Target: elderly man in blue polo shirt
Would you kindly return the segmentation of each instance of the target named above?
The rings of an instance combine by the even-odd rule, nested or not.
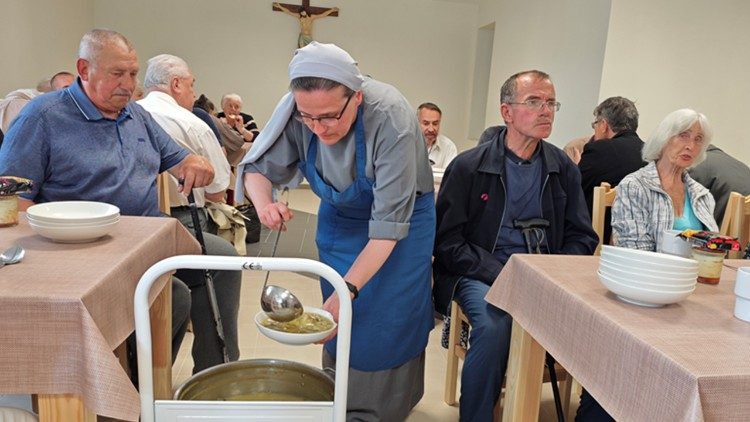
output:
[[[80,44],[77,65],[79,80],[66,89],[36,98],[25,107],[7,134],[0,156],[0,173],[24,177],[35,181],[35,189],[19,198],[20,209],[25,209],[33,203],[75,199],[107,202],[118,206],[124,215],[159,216],[155,181],[159,172],[166,171],[185,182],[180,192],[187,194],[192,188],[209,185],[214,177],[214,170],[205,158],[189,153],[172,140],[142,107],[129,101],[136,84],[138,61],[134,48],[124,36],[114,31],[95,29],[84,35]],[[173,357],[178,349],[185,331],[189,310],[193,323],[195,339],[193,350],[194,372],[222,362],[223,358],[210,313],[201,271],[180,270],[173,282]],[[224,324],[230,358],[238,359],[236,326],[241,274],[237,272],[217,271],[214,275],[220,311]],[[235,255],[234,249],[227,241],[205,234],[208,254]]]

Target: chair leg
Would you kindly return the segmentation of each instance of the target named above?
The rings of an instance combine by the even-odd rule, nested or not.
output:
[[[569,419],[568,414],[569,416],[571,398],[571,394],[573,382],[573,377],[568,373],[566,373],[565,379],[560,382],[560,395],[562,400],[562,404],[563,414],[568,421]]]
[[[456,350],[459,340],[460,334],[461,322],[458,317],[458,305],[454,301],[451,305],[451,324],[449,334],[449,341],[446,374],[444,396],[444,402],[451,406],[456,405],[457,374],[458,376],[458,363],[459,359]]]

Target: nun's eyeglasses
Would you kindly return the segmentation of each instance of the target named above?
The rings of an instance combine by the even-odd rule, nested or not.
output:
[[[343,115],[349,103],[355,92],[352,92],[348,97],[346,102],[338,116],[334,117],[330,116],[314,117],[303,114],[299,111],[295,109],[294,118],[297,120],[309,126],[310,126],[316,121],[322,126],[327,127],[331,127],[336,126]]]

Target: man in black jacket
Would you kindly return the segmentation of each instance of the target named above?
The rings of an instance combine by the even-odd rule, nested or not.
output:
[[[512,318],[506,312],[487,303],[484,297],[512,253],[526,253],[526,245],[520,231],[514,228],[514,221],[535,218],[544,218],[550,223],[540,247],[547,253],[584,255],[592,254],[598,239],[593,231],[581,188],[579,171],[562,150],[542,140],[550,135],[555,115],[561,104],[556,101],[554,87],[547,73],[534,70],[514,74],[501,87],[501,115],[507,125],[486,129],[478,146],[459,155],[446,170],[437,201],[437,229],[434,253],[434,295],[437,311],[446,313],[452,300],[456,300],[468,317],[472,326],[469,349],[463,366],[460,406],[460,420],[491,421],[494,405],[498,398],[508,359]]]
[[[593,141],[586,144],[583,150],[578,166],[581,173],[581,181],[587,208],[591,213],[593,202],[593,189],[603,182],[608,182],[613,188],[627,175],[637,170],[647,164],[642,160],[641,151],[644,143],[637,134],[639,114],[633,102],[626,98],[617,96],[606,99],[594,109],[594,120],[591,125],[594,130]],[[609,215],[605,218],[604,237],[604,243],[608,245],[611,234],[611,228]]]

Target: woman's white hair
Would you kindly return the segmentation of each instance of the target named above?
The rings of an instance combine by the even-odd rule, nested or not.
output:
[[[698,122],[703,132],[703,143],[700,151],[690,168],[694,167],[706,159],[706,150],[711,143],[712,135],[712,130],[708,121],[705,115],[694,110],[686,108],[674,111],[669,114],[663,119],[652,133],[642,150],[642,156],[645,161],[649,162],[658,160],[661,156],[669,140],[691,127],[694,123]]]
[[[242,99],[239,94],[233,93],[228,93],[223,96],[221,100],[220,104],[222,108],[225,108],[227,102],[231,100],[237,101],[238,102],[242,104]]]
[[[179,57],[168,54],[160,54],[148,60],[147,68],[144,79],[144,89],[150,89],[156,87],[168,87],[174,77],[190,77],[190,72],[187,63]]]

